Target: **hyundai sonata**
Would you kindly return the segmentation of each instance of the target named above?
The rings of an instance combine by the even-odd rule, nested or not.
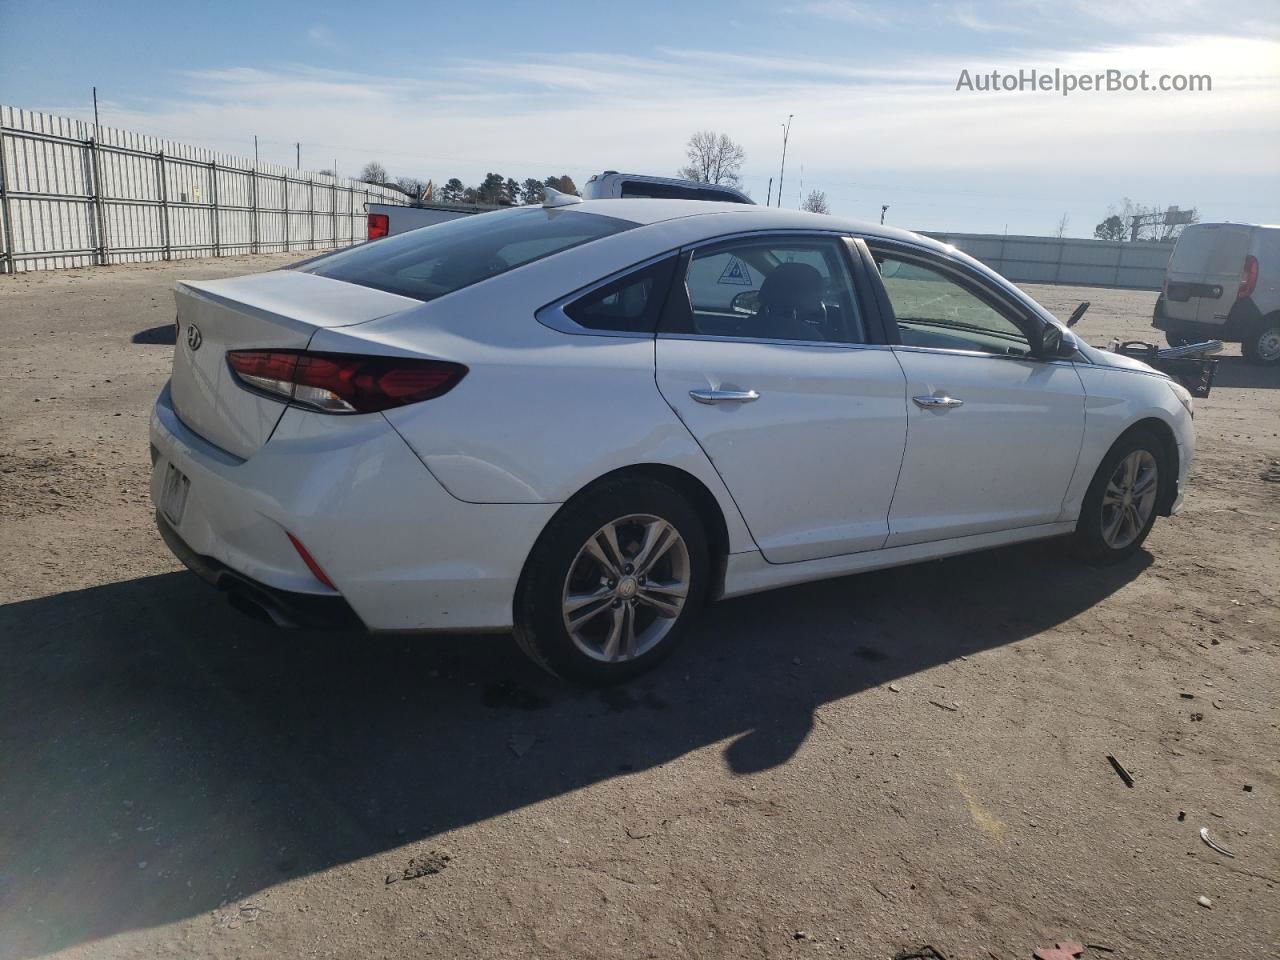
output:
[[[467,217],[337,252],[276,272],[178,286],[176,362],[152,415],[153,494],[160,530],[174,553],[244,608],[284,625],[335,626],[378,631],[513,631],[523,649],[548,670],[583,682],[608,682],[647,668],[676,647],[699,607],[715,598],[1065,534],[1089,559],[1118,560],[1138,549],[1157,517],[1177,510],[1194,447],[1190,395],[1167,377],[1134,360],[1088,347],[1018,288],[958,251],[915,234],[826,216],[728,203],[551,197],[546,204]]]

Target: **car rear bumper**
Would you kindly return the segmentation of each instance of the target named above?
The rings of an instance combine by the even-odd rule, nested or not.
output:
[[[1210,323],[1173,316],[1167,300],[1161,295],[1156,302],[1153,315],[1153,328],[1193,340],[1217,339],[1236,342],[1246,339],[1251,329],[1255,327],[1262,315],[1255,302],[1249,297],[1234,300],[1224,319]],[[1185,311],[1187,303],[1176,305]],[[1195,301],[1190,302],[1194,314]]]
[[[364,630],[365,626],[346,600],[339,595],[315,595],[282,590],[246,577],[217,560],[197,553],[181,538],[161,512],[156,511],[156,522],[160,535],[173,554],[190,570],[212,585],[225,592],[233,605],[247,614],[265,619],[280,627],[295,627],[311,629]]]
[[[151,421],[153,503],[162,512],[165,481],[170,465],[188,478],[187,498],[179,516],[163,517],[170,548],[192,569],[242,598],[256,597],[269,617],[274,609],[281,622],[314,622],[314,614],[327,611],[345,626],[361,624],[373,631],[497,631],[511,628],[514,592],[526,557],[558,504],[469,504],[447,493],[383,416],[335,417],[288,408],[266,445],[244,461],[204,440],[179,420],[166,387],[155,404]],[[291,535],[303,544],[335,589],[319,581],[290,542]]]

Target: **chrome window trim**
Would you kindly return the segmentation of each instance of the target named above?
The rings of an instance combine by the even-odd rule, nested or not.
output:
[[[1049,360],[1041,359],[1031,355],[1017,356],[1008,354],[950,348],[928,347],[910,345],[896,344],[887,348],[901,352],[936,354],[957,357],[980,359],[994,359],[1029,362],[1043,365],[1048,364],[1073,366],[1077,361],[1065,358]]]
[[[639,333],[631,331],[614,331],[583,327],[563,312],[566,306],[633,273],[637,273],[680,253],[680,248],[674,248],[657,255],[623,268],[601,279],[579,288],[537,309],[534,314],[536,320],[543,325],[558,332],[574,335],[603,337],[633,340],[653,340],[654,332]]]
[[[860,350],[891,350],[893,345],[882,344],[800,340],[775,338],[760,338],[680,333],[667,333],[659,332],[656,338],[664,340],[679,340],[736,343],[748,343],[762,345],[818,347],[833,349]]]

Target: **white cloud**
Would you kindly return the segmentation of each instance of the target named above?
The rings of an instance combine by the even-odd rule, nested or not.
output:
[[[237,67],[186,75],[172,93],[112,111],[111,125],[245,153],[257,132],[263,139],[263,159],[292,160],[292,142],[301,140],[304,165],[352,171],[376,158],[396,174],[478,181],[490,169],[518,178],[568,172],[577,179],[606,168],[671,174],[681,163],[685,138],[697,128],[723,130],[746,146],[748,183],[760,198],[777,163],[779,120],[795,113],[787,170],[806,168],[806,185],[825,188],[838,211],[905,193],[934,198],[934,209],[922,201],[915,225],[960,228],[956,211],[1000,218],[1021,198],[1052,197],[1089,180],[1090,203],[1100,207],[1125,194],[1144,200],[1191,204],[1210,194],[1245,204],[1250,183],[1271,183],[1270,204],[1278,195],[1273,158],[1280,154],[1280,130],[1261,119],[1275,115],[1280,74],[1280,41],[1265,39],[1166,37],[1077,53],[1029,52],[1003,62],[947,60],[863,65],[686,49],[658,50],[647,56],[616,57],[590,52],[450,61],[420,76],[381,76],[289,66],[268,70]],[[1093,72],[1109,68],[1213,74],[1212,94],[1129,94],[967,93],[954,90],[958,72],[1025,67]],[[947,183],[995,182],[988,199],[949,189]],[[1157,183],[1174,192],[1147,196]],[[1090,216],[1087,209],[1072,216],[1080,224]],[[1275,208],[1257,218],[1280,219]]]

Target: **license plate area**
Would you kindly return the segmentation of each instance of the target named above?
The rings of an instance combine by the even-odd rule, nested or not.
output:
[[[187,500],[190,485],[189,480],[181,471],[171,464],[168,463],[161,493],[160,506],[161,510],[172,525],[177,527],[181,522]]]

